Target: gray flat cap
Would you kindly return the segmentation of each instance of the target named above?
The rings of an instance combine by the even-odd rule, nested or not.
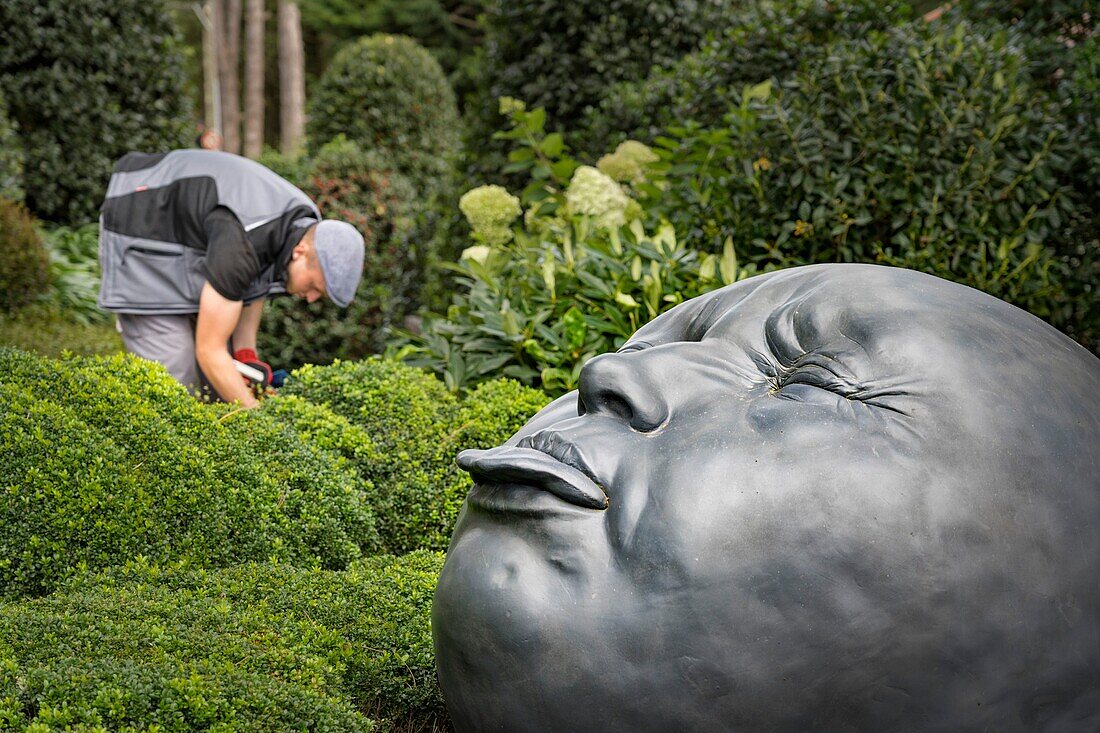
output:
[[[319,223],[314,234],[314,246],[326,285],[326,291],[330,300],[340,307],[346,307],[353,299],[361,277],[364,259],[364,240],[360,233],[351,225],[345,222],[334,220],[324,220]]]

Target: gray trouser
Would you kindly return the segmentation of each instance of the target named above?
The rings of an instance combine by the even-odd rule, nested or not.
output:
[[[192,395],[199,397],[205,394],[216,395],[201,372],[196,359],[195,348],[195,326],[197,319],[195,314],[175,315],[149,315],[117,314],[117,326],[127,350],[140,357],[162,364],[175,379],[185,386]]]

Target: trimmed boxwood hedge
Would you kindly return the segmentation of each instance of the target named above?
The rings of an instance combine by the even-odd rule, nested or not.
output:
[[[262,411],[227,413],[195,401],[161,366],[130,356],[48,359],[11,349],[0,349],[0,597],[46,593],[77,570],[104,568],[141,555],[160,562],[184,557],[199,565],[221,566],[244,561],[274,558],[302,565],[339,569],[362,554],[378,550],[378,538],[362,480],[327,451],[303,441],[289,425]]]
[[[0,729],[67,730],[151,730],[154,725],[165,731],[356,731],[445,727],[446,715],[436,682],[430,628],[430,607],[443,556],[421,551],[401,558],[379,556],[360,561],[344,572],[299,569],[280,564],[248,564],[229,569],[208,571],[179,565],[159,568],[140,561],[95,577],[76,579],[52,597],[0,605]]]
[[[419,548],[446,549],[460,507],[471,485],[468,475],[456,468],[453,457],[464,448],[488,448],[502,443],[550,400],[547,395],[508,379],[484,383],[463,400],[454,395],[433,375],[394,361],[376,358],[357,362],[337,362],[327,367],[307,366],[297,371],[283,392],[332,410],[350,424],[351,428],[327,419],[313,421],[328,445],[339,444],[338,451],[356,465],[369,490],[369,502],[376,515],[382,545],[387,552],[402,553]]]
[[[385,153],[395,161],[397,169],[408,178],[424,198],[446,189],[451,175],[451,162],[458,148],[459,119],[454,93],[438,63],[429,52],[414,40],[401,35],[373,34],[346,46],[337,53],[312,91],[308,128],[309,144],[313,152],[342,134],[365,150]]]

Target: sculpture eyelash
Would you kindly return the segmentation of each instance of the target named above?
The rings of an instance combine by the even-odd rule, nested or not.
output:
[[[620,354],[624,353],[629,353],[643,350],[652,346],[652,344],[642,340],[626,343],[615,352]]]

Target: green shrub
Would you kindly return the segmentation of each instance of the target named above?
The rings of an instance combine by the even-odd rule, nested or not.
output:
[[[326,367],[307,366],[295,372],[278,400],[303,399],[337,414],[351,425],[335,422],[306,416],[296,427],[306,435],[316,435],[321,443],[354,464],[368,488],[368,501],[376,516],[384,550],[400,554],[417,548],[446,549],[457,514],[471,485],[467,475],[457,469],[453,458],[464,448],[487,448],[500,444],[549,401],[546,395],[506,380],[491,383],[462,401],[430,374],[390,360],[372,359],[359,362],[334,364]],[[293,407],[275,407],[289,413]]]
[[[158,562],[187,557],[197,565],[219,566],[254,559],[276,558],[295,563],[336,569],[379,546],[361,480],[327,452],[303,442],[287,425],[264,412],[230,412],[198,403],[158,365],[132,357],[44,359],[8,348],[0,351],[0,598],[47,592],[75,571],[116,565],[139,555]]]
[[[1014,303],[1062,327],[1067,280],[1077,276],[1060,268],[1055,240],[1065,221],[1080,214],[1078,199],[1062,182],[1070,154],[1062,113],[1047,95],[1034,88],[1020,52],[1002,32],[991,33],[965,24],[952,27],[919,23],[833,45],[826,56],[789,78],[775,95],[765,86],[749,90],[722,126],[706,128],[690,125],[672,128],[674,140],[662,140],[668,162],[677,166],[662,207],[691,245],[712,250],[731,240],[740,257],[763,267],[826,261],[871,261],[918,269],[970,285]]]
[[[735,105],[743,88],[770,79],[777,82],[788,77],[808,61],[823,59],[831,43],[844,38],[857,39],[913,18],[913,12],[905,0],[842,0],[836,3],[825,0],[797,0],[793,2],[766,0],[747,4],[728,15],[698,50],[686,55],[668,68],[656,67],[645,77],[617,84],[591,108],[580,126],[580,145],[591,154],[612,147],[627,137],[650,142],[667,127],[691,120],[705,126],[719,124],[731,105]]]
[[[0,311],[8,311],[31,302],[45,291],[49,282],[49,258],[33,218],[22,205],[0,198]]]
[[[402,36],[375,34],[346,47],[335,56],[313,91],[308,127],[311,150],[315,151],[342,134],[365,150],[383,153],[393,160],[397,170],[409,178],[420,196],[427,198],[447,187],[458,139],[458,116],[454,95],[441,69],[431,54],[412,39]]]
[[[639,326],[682,301],[748,274],[738,269],[731,246],[719,257],[686,249],[671,228],[658,222],[647,209],[661,193],[664,172],[650,162],[657,156],[642,144],[625,145],[599,161],[602,167],[628,180],[619,183],[597,168],[579,165],[569,156],[562,134],[544,132],[546,113],[507,98],[502,102],[513,123],[500,137],[515,141],[508,170],[529,175],[530,182],[517,199],[526,210],[521,222],[512,223],[518,209],[516,198],[499,186],[479,187],[462,198],[471,225],[473,244],[450,269],[456,273],[458,291],[445,314],[425,314],[422,334],[407,336],[398,354],[412,365],[429,367],[441,375],[449,389],[460,390],[502,374],[555,395],[576,388],[583,365],[591,356],[618,348]]]
[[[7,106],[2,94],[0,94],[0,199],[18,202],[23,201],[22,177],[24,156],[15,126],[9,116]]]
[[[323,299],[311,304],[292,298],[272,299],[263,320],[258,344],[261,354],[279,366],[294,367],[306,363],[326,364],[336,359],[354,359],[381,351],[387,331],[418,307],[418,291],[422,278],[424,252],[413,240],[414,228],[410,213],[415,205],[415,192],[406,178],[393,169],[393,164],[377,152],[364,152],[358,145],[339,135],[310,161],[302,188],[318,205],[325,216],[349,222],[363,234],[365,245],[364,269],[355,300],[344,310]]]
[[[329,0],[301,0],[303,27],[318,33],[325,39],[337,39],[342,42],[378,32],[397,33],[414,38],[431,52],[447,75],[460,101],[472,87],[476,77],[476,58],[481,48],[483,32],[477,20],[488,0],[375,0],[368,4],[356,3],[334,3]],[[318,49],[323,66],[331,59],[323,56],[325,49]],[[317,63],[316,57],[311,54],[311,63]]]
[[[224,570],[206,571],[180,566],[158,568],[143,562],[75,581],[51,597],[0,606],[0,727],[18,729],[35,722],[60,728],[82,724],[109,730],[145,730],[157,724],[165,730],[346,731],[430,729],[447,721],[436,680],[430,629],[431,601],[443,557],[422,551],[402,558],[372,557],[343,572],[297,569],[280,564],[248,564]]]
[[[183,66],[174,24],[163,0],[87,0],[76,4],[65,0],[7,0],[0,4],[0,83],[20,132],[27,158],[23,176],[27,206],[45,220],[74,224],[95,220],[114,161],[130,150],[158,151],[188,144],[190,103],[184,93]]]
[[[723,18],[733,4],[727,0],[544,0],[497,0],[489,4],[485,18],[487,55],[485,69],[488,96],[480,102],[488,112],[495,112],[495,100],[503,95],[523,99],[533,107],[545,108],[555,127],[575,128],[586,108],[596,105],[615,82],[642,80],[652,67],[667,68],[696,47],[710,29],[726,24]],[[485,120],[492,127],[476,130],[476,134],[486,140],[501,121],[492,115]]]
[[[948,22],[954,22],[961,17],[974,21],[994,23],[1012,31],[1022,42],[1029,67],[1040,83],[1056,85],[1060,79],[1071,73],[1076,64],[1076,47],[1100,31],[1100,13],[1092,0],[961,0],[954,4],[946,18]]]
[[[50,283],[46,299],[78,322],[86,324],[106,322],[111,316],[97,307],[100,276],[98,257],[98,224],[93,223],[78,228],[58,227],[45,233],[44,243],[49,255]]]

